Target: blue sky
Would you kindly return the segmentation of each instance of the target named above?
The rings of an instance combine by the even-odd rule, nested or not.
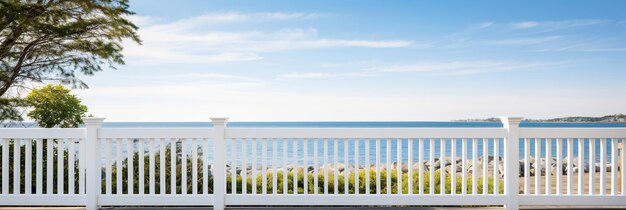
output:
[[[75,91],[89,107],[92,114],[105,117],[112,121],[207,121],[210,116],[227,116],[236,121],[327,121],[446,120],[514,115],[530,118],[544,118],[577,115],[597,116],[623,112],[626,105],[626,26],[625,1],[525,1],[521,2],[481,1],[177,1],[132,0],[130,9],[138,13],[130,18],[140,27],[143,45],[125,42],[126,65],[85,78],[91,89]]]

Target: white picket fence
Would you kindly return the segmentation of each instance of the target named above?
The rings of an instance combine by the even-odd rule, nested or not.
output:
[[[102,128],[103,118],[85,118],[85,128],[66,129],[0,128],[1,185],[0,206],[86,206],[89,210],[103,206],[213,206],[215,210],[233,206],[420,206],[438,205],[455,206],[476,205],[503,206],[510,210],[529,205],[559,205],[626,206],[626,177],[621,175],[626,158],[618,148],[625,140],[626,128],[519,128],[520,118],[502,117],[503,128],[227,128],[227,118],[212,118],[214,128],[160,128],[156,129]]]

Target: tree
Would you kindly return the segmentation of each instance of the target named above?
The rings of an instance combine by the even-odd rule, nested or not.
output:
[[[22,100],[16,99],[10,99],[0,98],[0,126],[1,128],[5,120],[14,121],[21,121],[22,119],[22,114],[20,110],[18,108],[22,106],[23,106]]]
[[[65,88],[61,85],[52,85],[50,84],[42,88],[32,90],[30,94],[25,99],[26,103],[35,108],[27,114],[28,116],[36,121],[40,127],[49,128],[55,127],[68,128],[78,127],[82,122],[81,117],[87,112],[88,108],[82,104],[79,98],[74,95],[70,94],[70,90]]]
[[[0,98],[7,98],[6,93],[12,88],[19,88],[31,82],[41,82],[54,81],[80,88],[87,88],[86,84],[77,77],[77,73],[92,75],[107,66],[114,69],[116,65],[124,64],[121,41],[127,39],[141,44],[137,31],[137,27],[127,18],[134,13],[128,10],[128,0],[0,0]],[[0,105],[0,110],[8,112],[15,108],[10,103]]]

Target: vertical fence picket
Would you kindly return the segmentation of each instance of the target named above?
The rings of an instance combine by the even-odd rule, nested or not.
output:
[[[209,172],[209,144],[209,139],[207,138],[202,138],[201,140],[203,144],[202,145],[202,149],[203,177],[203,187],[202,185],[203,190],[203,194],[209,194],[209,183],[208,185],[209,180],[208,176]],[[175,187],[175,175],[173,179],[174,184],[173,184]],[[172,152],[176,153],[175,152],[174,149]],[[175,166],[173,171],[175,172]],[[211,185],[214,186],[214,184]]]
[[[272,194],[277,194],[278,182],[277,184],[278,181],[277,176],[278,178],[277,163],[277,152],[278,154],[277,141],[279,141],[275,138],[273,138],[272,141],[272,164],[271,162],[272,168]]]
[[[500,178],[499,171],[499,158],[500,160],[499,153],[499,145],[500,139],[496,138],[493,139],[494,145],[494,164],[493,162],[494,174],[493,181],[494,185],[494,189],[499,189],[499,182]],[[499,190],[494,190],[494,194],[496,195],[499,194]]]
[[[618,146],[617,142],[615,138],[612,138],[611,141],[611,195],[617,195],[618,189],[618,157],[617,159],[618,153],[618,149],[617,151]]]
[[[198,149],[197,140],[198,139],[195,138],[191,139],[192,143],[191,145],[192,153],[192,181],[191,179],[192,185],[192,191],[191,193],[195,195],[198,193],[198,181],[199,183],[198,176]],[[160,188],[164,191],[165,191],[165,179],[164,174],[165,172],[164,167],[165,169],[164,161],[165,163],[164,155],[161,155],[161,161],[162,159],[161,165],[162,167],[161,172],[162,172],[160,180],[161,180],[162,188]],[[162,151],[164,151],[166,147],[162,147]],[[236,180],[232,182],[236,183]],[[160,194],[164,194],[164,192],[163,192]]]
[[[359,154],[359,142],[360,142],[358,138],[355,138],[354,141],[355,153],[354,158],[355,168],[354,166],[355,185],[355,194],[359,194],[359,186],[360,188],[359,179],[359,170],[360,172],[359,163],[360,159]],[[317,177],[317,176],[318,175],[314,176]],[[317,181],[316,184],[317,186]]]
[[[160,138],[159,143],[159,150],[160,148],[159,157],[159,179],[160,185],[159,194],[166,194],[166,143],[167,145],[166,139],[162,138]],[[197,184],[197,180],[192,183]],[[194,193],[195,191],[196,187],[195,189],[194,187]]]
[[[376,170],[375,174],[376,173],[375,177],[376,181],[376,195],[381,194],[381,180],[380,169],[381,171],[380,164],[380,154],[381,156],[380,147],[380,142],[381,140],[377,138],[376,141],[375,150],[376,162],[375,164]]]
[[[600,142],[600,154],[599,152],[600,158],[600,180],[599,185],[600,189],[600,195],[605,195],[606,193],[606,184],[607,186],[606,179],[606,150],[606,139],[601,137]]]
[[[577,190],[578,195],[583,195],[584,193],[584,154],[585,150],[584,145],[584,139],[580,138],[577,139],[578,143],[578,169],[578,192]]]
[[[230,142],[231,146],[231,163],[230,167],[231,171],[231,194],[236,194],[236,190],[237,188],[236,184],[237,184],[236,180],[237,168],[236,170],[237,164],[237,139],[233,138]]]
[[[177,161],[177,153],[176,139],[172,138],[170,140],[170,194],[177,194],[177,167],[176,169]],[[204,179],[202,183],[206,186],[207,179]],[[203,161],[206,162],[206,156]],[[205,191],[208,188],[204,187]],[[206,170],[205,173],[206,175]]]
[[[155,190],[156,184],[155,179],[156,181],[155,174],[155,153],[154,149],[155,145],[154,144],[156,140],[157,139],[151,138],[149,141],[148,153],[149,157],[149,194],[152,195],[156,194],[156,188]],[[186,163],[182,166],[186,168]]]
[[[127,144],[127,173],[128,181],[127,190],[128,194],[134,194],[134,151],[135,153],[134,146],[134,140],[132,139],[128,139],[126,140]]]
[[[391,194],[392,189],[391,188],[392,185],[391,184],[392,179],[391,178],[391,139],[386,139],[386,173],[387,177],[386,184],[386,188],[387,194]]]
[[[551,162],[552,158],[551,156],[552,140],[551,138],[547,138],[545,139],[546,143],[545,152],[546,150],[545,157],[546,155],[545,160],[546,161],[545,168],[545,194],[548,195],[552,194],[552,182],[551,184],[552,176],[551,178],[552,170],[552,164]]]
[[[2,144],[2,166],[8,166],[9,164],[9,140],[7,139],[0,139],[0,140]],[[8,194],[9,192],[9,182],[8,178],[9,172],[9,167],[2,167],[2,194]]]
[[[595,194],[595,171],[596,173],[595,166],[595,162],[596,152],[595,154],[596,146],[596,140],[591,138],[588,140],[590,141],[589,154],[589,195],[591,195]]]
[[[461,193],[462,195],[466,195],[467,193],[467,165],[466,167],[467,159],[467,139],[465,138],[462,139],[462,169],[461,174],[462,172],[462,188]]]
[[[557,163],[556,168],[556,175],[555,173],[556,179],[556,192],[557,196],[562,194],[562,171],[563,173],[562,164],[562,139],[558,138],[556,140],[556,151],[555,158]]]
[[[488,161],[489,163],[488,156],[488,139],[486,138],[482,138],[482,143],[483,147],[482,151],[483,167],[483,175],[482,179],[483,183],[482,194],[484,195],[488,194]]]
[[[429,146],[429,171],[430,175],[429,190],[430,188],[429,194],[431,194],[431,195],[435,193],[435,171],[434,167],[435,167],[434,163],[435,155],[435,143],[433,138],[429,138],[429,142],[428,140]]]
[[[323,143],[323,176],[324,184],[323,189],[324,187],[324,193],[322,194],[328,194],[328,180],[329,182],[328,173],[328,139],[322,139]]]
[[[567,162],[566,166],[567,172],[567,195],[572,195],[573,193],[573,159],[574,155],[573,146],[573,139],[568,137],[567,142]]]
[[[418,183],[419,182],[418,186],[419,190],[419,194],[424,194],[424,140],[423,138],[419,138],[418,146],[419,151],[418,155],[419,155],[419,179]]]
[[[407,156],[408,176],[408,180],[407,178],[408,183],[407,188],[408,186],[408,194],[414,194],[413,189],[413,143],[414,143],[413,139],[409,138],[408,140],[407,138]]]
[[[262,184],[262,194],[267,194],[267,149],[267,139],[263,138],[261,141],[262,154],[261,158],[261,162]]]
[[[13,194],[21,194],[21,143],[21,139],[13,139],[13,190]],[[64,168],[60,168],[57,173],[59,173],[62,175],[62,169]],[[62,165],[62,159],[59,159],[58,165]],[[60,184],[61,188],[57,191],[62,193],[62,186],[64,185]],[[58,183],[62,183],[62,177],[59,179]]]
[[[282,152],[283,157],[281,163],[282,161],[283,177],[283,194],[288,194],[288,156],[287,152],[288,150],[288,146],[287,139],[283,138],[282,140],[281,138],[282,147],[283,151]],[[242,168],[245,167],[244,163],[243,165],[242,163]],[[245,154],[243,150],[241,154]]]
[[[43,179],[43,149],[44,139],[37,139],[36,142],[36,194],[43,194],[43,184],[44,186]],[[80,160],[81,164],[83,167],[81,169],[85,169],[84,168],[84,164],[85,160],[84,158]],[[81,150],[81,154],[84,154],[84,150]],[[82,179],[81,184],[83,183],[84,179]],[[84,174],[81,170],[80,174]],[[5,155],[4,151],[3,153],[3,157]],[[3,171],[3,177],[5,173]],[[3,145],[3,149],[5,148]],[[81,191],[81,193],[83,192],[85,191]],[[4,167],[3,170],[5,170]],[[5,169],[8,170],[8,168]],[[5,180],[4,177],[3,180]],[[4,162],[4,157],[3,160]]]
[[[247,194],[247,177],[248,169],[247,162],[248,156],[247,147],[248,141],[246,138],[242,138],[244,139],[241,139],[242,143],[241,161],[242,161],[241,167],[242,185],[241,183],[242,194]]]
[[[254,138],[252,140],[252,157],[251,157],[253,162],[252,163],[252,173],[251,171],[252,178],[251,182],[252,186],[252,194],[257,194],[257,176],[256,171],[258,170],[257,165],[258,161],[257,152],[257,140],[258,139]]]
[[[338,155],[338,139],[334,138],[333,141],[334,141],[333,146],[333,159],[334,165],[333,163],[334,169],[334,178],[333,176],[334,180],[334,194],[339,194],[339,174]],[[344,165],[344,169],[345,171],[345,167]]]
[[[396,148],[397,158],[396,157],[397,161],[396,167],[397,173],[397,194],[402,194],[402,140],[403,139],[399,138],[395,140],[397,141],[396,142],[397,150]],[[369,183],[369,178],[367,182]]]
[[[74,171],[75,165],[75,143],[74,139],[68,139],[68,164],[68,194],[75,194],[75,169]],[[30,191],[30,184],[27,185],[27,190]],[[30,166],[32,164],[27,163],[26,166]],[[28,149],[27,153],[28,154],[31,152]],[[30,171],[29,169],[27,172],[27,176]],[[29,183],[30,179],[25,182]],[[31,158],[29,157],[28,156],[27,160]],[[30,146],[27,146],[27,148],[30,148]],[[27,167],[27,169],[29,168],[31,167]]]
[[[106,194],[112,194],[112,167],[111,163],[113,162],[112,151],[112,139],[106,139],[105,153],[106,153],[107,160],[105,161],[106,175]]]
[[[86,139],[79,139],[79,169],[80,169],[78,173],[79,177],[79,194],[86,194],[85,178],[86,164],[87,155],[86,154],[86,142],[85,144]],[[38,193],[40,190],[40,181],[37,182],[38,189]],[[40,170],[37,174],[41,173]],[[98,180],[99,183],[102,180]],[[39,142],[42,143],[41,139]],[[39,171],[39,166],[37,168]],[[38,158],[38,162],[40,158]]]
[[[318,164],[319,142],[317,138],[315,139],[313,139],[313,165],[312,163],[313,171],[313,176],[314,180],[313,185],[314,185],[312,189],[313,189],[313,194],[318,194],[319,190],[319,179]]]
[[[25,186],[25,194],[32,194],[32,143],[33,139],[24,139],[25,143],[25,172],[24,170],[25,176],[25,182],[24,180]],[[73,164],[69,165],[72,166],[69,171],[73,172]],[[73,173],[71,173],[70,172],[71,178],[73,178]],[[73,187],[73,182],[69,185]],[[70,162],[73,163],[73,157]]]
[[[344,194],[348,194],[349,192],[349,157],[349,143],[348,139],[342,139],[344,151],[344,160],[343,158],[344,166]],[[307,156],[305,151],[304,156],[306,162],[306,156]],[[306,148],[305,146],[305,150],[306,152]],[[306,181],[306,177],[305,175],[305,179]]]
[[[188,173],[187,165],[188,151],[188,146],[189,140],[190,139],[186,138],[181,140],[181,163],[182,161],[181,168],[181,192],[183,195],[188,193],[187,185]],[[153,183],[153,179],[151,175],[150,179],[150,183]],[[151,165],[151,170],[150,174],[154,173],[153,172],[152,167]],[[150,157],[151,161],[150,162],[152,163],[153,156]],[[152,190],[152,186],[151,189],[151,194],[153,193]]]
[[[528,138],[524,138],[524,192],[525,196],[530,194],[530,139]]]
[[[445,155],[446,143],[444,138],[440,138],[440,194],[446,194],[446,184],[445,186],[446,180],[446,174],[445,170],[446,166],[446,157]]]
[[[303,138],[302,140],[303,146],[303,150],[302,154],[303,158],[303,192],[304,194],[308,194],[308,155],[308,142],[307,138]],[[345,174],[347,174],[347,165],[346,168],[344,171]]]
[[[370,156],[370,139],[365,139],[365,194],[370,194],[370,160],[369,162]]]
[[[621,179],[621,195],[626,195],[626,175],[623,174],[626,169],[626,138],[622,138],[621,141],[620,146],[621,144],[621,152],[620,154],[621,158],[620,163],[621,161],[621,169],[620,173]]]
[[[298,185],[299,167],[298,151],[299,145],[298,147],[299,140],[296,138],[294,138],[292,143],[293,143],[293,188],[293,194],[298,194]],[[344,166],[344,170],[345,172],[345,168]]]
[[[540,180],[542,172],[541,155],[541,141],[539,138],[535,138],[535,186],[535,194],[540,194],[541,190],[541,185]]]
[[[47,171],[46,176],[47,181],[46,184],[47,185],[46,194],[53,194],[53,187],[54,181],[53,179],[54,175],[54,171],[53,173],[54,168],[53,159],[54,155],[53,151],[54,147],[53,143],[54,139],[47,139],[46,141],[47,147],[46,158],[47,156],[46,167]],[[7,153],[7,158],[8,156],[8,151]],[[8,145],[7,148],[8,150]]]
[[[138,176],[139,183],[138,188],[139,194],[144,194],[145,192],[145,150],[144,145],[145,147],[145,142],[143,138],[138,140],[138,157],[139,159],[138,164],[139,164],[138,168],[138,172],[139,178]]]
[[[456,164],[457,154],[457,139],[455,138],[451,138],[451,169],[450,173],[451,179],[451,194],[454,195],[457,193],[456,190],[456,182],[457,178],[456,171],[457,170],[456,168],[457,162]]]
[[[477,152],[478,154],[478,144],[477,146],[478,139],[476,138],[472,138],[472,194],[478,194],[478,181],[477,183],[478,178],[477,169],[478,157]]]
[[[116,176],[115,180],[116,184],[116,194],[121,195],[123,190],[122,191],[123,185],[122,187],[123,182],[122,177],[123,173],[122,172],[122,157],[123,159],[122,152],[122,144],[121,139],[117,138],[119,139],[115,139],[115,144],[116,150],[115,154],[116,164],[115,162],[116,168]]]

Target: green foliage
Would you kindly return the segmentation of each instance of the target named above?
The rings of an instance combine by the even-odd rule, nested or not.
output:
[[[52,85],[50,84],[39,89],[34,89],[24,100],[35,109],[28,113],[28,116],[37,122],[39,126],[46,128],[58,127],[65,128],[69,128],[78,127],[82,122],[81,118],[88,110],[86,106],[82,104],[79,98],[74,95],[70,94],[70,90],[66,89],[61,85]]]
[[[273,176],[277,175],[277,193],[280,194],[284,193],[284,184],[287,184],[287,194],[294,194],[293,178],[297,175],[297,194],[305,194],[304,178],[304,173],[302,169],[298,169],[297,171],[287,172],[287,183],[284,182],[285,173],[281,171],[274,173],[270,171],[266,173],[266,189],[268,193],[273,192]],[[380,186],[382,195],[389,192],[392,194],[398,194],[398,175],[396,171],[390,171],[390,188],[387,188],[387,171],[383,169],[380,173]],[[355,194],[356,185],[354,171],[348,174],[348,187],[345,186],[346,180],[343,174],[338,176],[337,185],[338,194],[343,194],[347,192],[349,194]],[[324,178],[323,173],[317,174],[318,182],[317,193],[324,193],[324,187],[328,182],[328,193],[335,194],[335,186],[334,174],[329,174],[327,182]],[[251,194],[253,187],[256,187],[256,192],[261,194],[263,186],[263,175],[256,175],[256,186],[251,185],[253,177],[246,177],[246,193]],[[365,194],[366,190],[366,171],[361,169],[358,176],[359,182],[358,188],[360,194]],[[369,194],[375,194],[377,189],[376,171],[370,171],[369,181],[370,185]],[[307,179],[308,186],[306,190],[308,194],[315,194],[315,175],[309,172]],[[402,184],[401,189],[403,194],[409,194],[408,178],[409,173],[401,173]],[[419,172],[413,172],[412,177],[413,186],[412,193],[419,194]],[[438,194],[441,192],[440,171],[435,171],[434,193]],[[424,191],[426,194],[430,192],[430,173],[426,171],[423,175],[424,181]],[[451,194],[452,190],[452,181],[449,173],[445,179],[445,194]],[[243,180],[242,176],[237,175],[235,193],[242,193]],[[493,177],[487,177],[488,186],[487,193],[494,193]],[[461,194],[462,190],[462,181],[459,176],[456,181],[456,186],[455,190],[457,194]],[[481,194],[485,190],[483,187],[483,176],[478,179],[477,193]],[[227,192],[232,193],[232,176],[227,177]],[[472,180],[468,178],[466,188],[467,193],[472,193]],[[504,184],[502,180],[499,180],[499,186],[497,190],[501,195],[504,191]]]
[[[102,65],[107,65],[111,67],[115,64],[123,64],[122,47],[121,43],[122,39],[129,39],[140,43],[139,37],[136,32],[137,27],[128,20],[128,16],[135,13],[129,11],[128,0],[78,0],[64,1],[54,0],[28,1],[8,0],[0,2],[0,65],[0,96],[2,96],[10,86],[28,81],[40,82],[46,80],[58,80],[65,83],[80,86],[86,85],[75,76],[75,71],[79,71],[84,74],[89,75],[102,70]]]
[[[22,121],[23,119],[21,115],[22,114],[19,108],[25,106],[22,99],[16,98],[10,98],[12,99],[4,98],[0,98],[0,124],[4,123],[6,121]]]
[[[122,39],[140,43],[137,27],[127,18],[134,13],[129,10],[128,0],[70,0],[66,1],[56,0],[27,1],[21,0],[0,0],[0,98],[7,98],[10,88],[19,88],[28,83],[54,81],[69,85],[86,88],[86,84],[78,78],[76,74],[92,75],[96,72],[102,71],[104,67],[115,68],[115,65],[124,64],[122,52]],[[0,120],[10,120],[19,119],[15,114],[16,105],[2,103],[0,107]]]
[[[47,146],[47,141],[56,142],[60,140],[44,140],[42,147],[42,171],[45,173],[42,173],[42,192],[45,194],[49,193],[46,186],[48,185],[48,175],[46,172],[50,166],[52,170],[52,193],[55,194],[59,192],[57,187],[58,183],[58,153],[63,152],[63,173],[64,177],[63,190],[65,192],[69,192],[69,176],[70,172],[68,162],[69,154],[67,150],[63,150],[59,151],[58,147],[54,146],[52,149],[52,153],[48,153]],[[30,191],[35,194],[37,185],[36,180],[36,148],[39,141],[34,141],[31,145],[31,178],[32,182]],[[25,186],[26,168],[25,164],[26,160],[25,154],[26,150],[26,146],[22,145],[19,150],[21,158],[20,159],[20,192],[26,192]],[[12,142],[8,144],[8,156],[7,154],[9,164],[7,166],[11,177],[14,170],[16,170],[13,163],[14,159],[14,143]],[[74,178],[75,188],[74,186],[75,193],[78,193],[79,188],[78,184],[79,176],[79,171],[78,162],[74,162]],[[14,181],[12,178],[8,180],[8,186],[10,194],[14,192]],[[48,165],[48,156],[52,156],[52,163]],[[2,152],[2,146],[0,146],[0,156],[4,155]],[[0,163],[0,170],[1,172],[4,166]],[[75,160],[79,160],[76,157]]]

